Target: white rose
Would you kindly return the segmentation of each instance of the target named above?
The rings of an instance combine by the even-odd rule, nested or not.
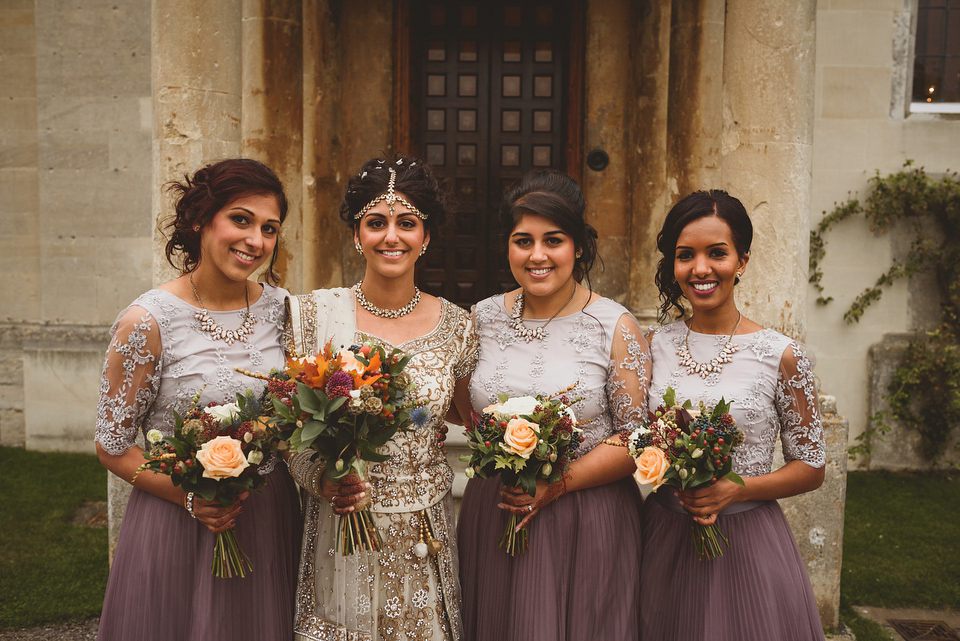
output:
[[[523,397],[510,398],[496,409],[497,413],[513,416],[529,415],[533,413],[535,407],[540,404],[538,400],[531,396],[521,396]]]
[[[156,429],[152,429],[147,432],[146,437],[149,442],[153,444],[157,444],[163,440],[163,433]]]
[[[228,403],[230,404],[218,405],[204,408],[204,412],[214,417],[222,423],[232,423],[235,418],[239,415],[240,409],[236,403]]]

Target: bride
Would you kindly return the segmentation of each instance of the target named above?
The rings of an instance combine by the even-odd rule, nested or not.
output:
[[[290,299],[286,346],[290,357],[313,355],[332,337],[336,346],[372,341],[388,350],[397,347],[412,357],[405,370],[414,378],[419,396],[426,400],[430,415],[425,425],[399,434],[377,451],[392,456],[387,462],[370,465],[368,480],[349,475],[338,484],[325,474],[322,463],[311,460],[310,451],[290,456],[289,465],[295,480],[308,491],[295,620],[296,639],[461,639],[460,598],[452,494],[453,473],[438,438],[449,410],[452,420],[460,420],[451,404],[456,396],[467,409],[466,382],[477,361],[477,340],[468,313],[449,302],[420,292],[414,282],[414,268],[445,218],[445,196],[428,165],[414,158],[399,156],[393,161],[370,159],[350,181],[339,213],[352,230],[356,250],[367,260],[363,280],[351,288],[322,289]],[[338,515],[350,514],[355,503],[370,494],[371,511],[384,541],[383,550],[346,555],[333,551]],[[439,541],[426,556],[418,542]]]

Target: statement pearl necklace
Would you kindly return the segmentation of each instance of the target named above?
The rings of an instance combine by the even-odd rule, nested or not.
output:
[[[362,291],[362,280],[352,287],[358,303],[367,311],[376,316],[389,319],[394,319],[399,318],[411,312],[420,303],[421,292],[415,285],[415,292],[413,298],[405,305],[398,309],[392,310],[379,308],[368,301],[365,297]]]
[[[202,301],[193,280],[191,272],[189,279],[194,294],[201,309],[193,315],[200,324],[200,330],[209,334],[212,340],[223,340],[227,345],[231,345],[236,341],[247,342],[247,336],[253,332],[253,326],[256,322],[256,318],[250,313],[249,292],[245,282],[245,291],[246,307],[243,320],[239,328],[235,330],[226,330],[209,316],[208,310]]]
[[[570,297],[543,325],[539,326],[532,330],[523,324],[522,315],[525,303],[523,289],[516,297],[512,309],[510,326],[514,329],[516,336],[528,343],[535,339],[542,341],[546,335],[545,332],[547,325],[572,301],[577,290],[578,285],[576,283]]]
[[[688,325],[683,344],[677,347],[676,353],[679,358],[679,365],[687,368],[687,374],[698,374],[702,379],[713,373],[720,374],[724,364],[732,361],[732,355],[738,351],[740,347],[733,343],[733,338],[737,331],[742,320],[742,313],[739,313],[737,322],[732,332],[718,354],[708,362],[701,363],[694,360],[689,350],[688,341],[691,329]]]

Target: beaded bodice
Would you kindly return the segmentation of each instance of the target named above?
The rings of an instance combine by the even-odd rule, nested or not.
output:
[[[722,398],[731,403],[730,411],[747,440],[734,453],[734,471],[742,475],[755,476],[770,473],[778,434],[781,441],[785,460],[800,460],[814,467],[822,467],[825,462],[823,433],[819,410],[819,400],[813,373],[813,360],[800,344],[773,330],[766,329],[732,337],[737,349],[720,373],[714,372],[704,377],[690,372],[681,363],[677,351],[683,345],[687,331],[686,325],[679,321],[656,329],[651,340],[653,370],[649,401],[651,408],[659,405],[668,385],[674,389],[678,401],[689,400],[714,405]],[[690,332],[687,342],[693,358],[700,362],[707,361],[720,351],[730,335],[710,335]]]

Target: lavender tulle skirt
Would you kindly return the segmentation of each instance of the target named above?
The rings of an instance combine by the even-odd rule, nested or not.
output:
[[[236,526],[237,539],[253,565],[253,572],[244,578],[222,579],[212,577],[210,568],[215,535],[189,516],[183,508],[134,488],[124,516],[107,587],[98,635],[101,641],[162,640],[238,641],[243,639],[290,641],[293,637],[294,600],[302,523],[295,486],[284,464],[280,464],[268,477],[268,483],[258,492],[250,492]]]
[[[751,509],[731,514],[721,514],[717,524],[730,543],[723,556],[712,560],[698,560],[692,544],[690,515],[670,509],[667,496],[654,495],[645,500],[643,524],[644,557],[641,575],[641,639],[660,641],[797,641],[824,640],[824,634],[810,582],[791,530],[777,501],[766,501]],[[669,493],[672,489],[664,487],[659,491]]]
[[[640,518],[640,496],[634,481],[629,477],[613,484],[566,494],[539,512],[529,527],[530,551],[512,558],[497,545],[509,515],[500,509],[500,479],[472,479],[468,482],[461,508],[458,529],[465,641],[580,641],[587,639],[636,641],[639,632]]]

